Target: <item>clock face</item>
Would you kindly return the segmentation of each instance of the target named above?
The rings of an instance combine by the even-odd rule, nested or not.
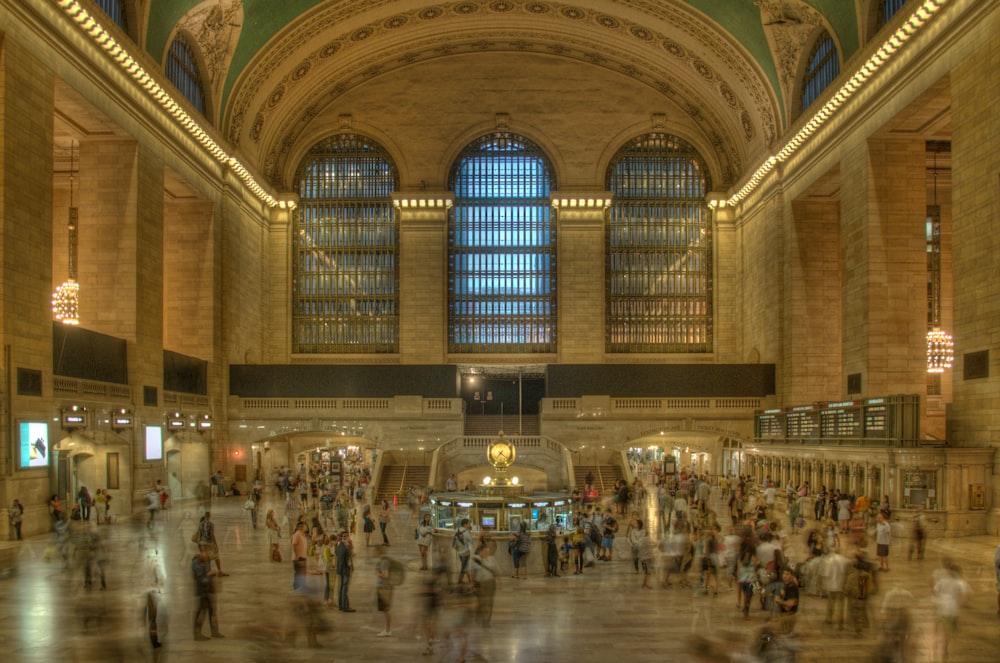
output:
[[[488,455],[490,461],[494,466],[503,467],[509,466],[513,462],[515,453],[513,446],[503,441],[493,442],[489,448]]]

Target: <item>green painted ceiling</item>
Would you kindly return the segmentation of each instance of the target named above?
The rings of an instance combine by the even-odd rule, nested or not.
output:
[[[225,83],[223,105],[243,69],[268,42],[302,14],[323,3],[326,0],[244,0],[244,23]],[[678,3],[685,3],[704,15],[710,17],[755,59],[770,82],[778,99],[782,96],[777,80],[777,70],[761,22],[760,10],[752,0],[673,0]],[[160,62],[174,27],[188,11],[201,4],[202,0],[150,0],[146,50]],[[853,0],[804,0],[825,16],[841,46],[843,60],[849,58],[859,47],[858,23]]]

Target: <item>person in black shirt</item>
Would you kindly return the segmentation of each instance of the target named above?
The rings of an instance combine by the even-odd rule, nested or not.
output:
[[[783,585],[775,600],[780,609],[781,627],[783,633],[788,634],[793,631],[797,614],[799,601],[799,591],[798,582],[793,572],[787,569],[783,573],[782,579]]]

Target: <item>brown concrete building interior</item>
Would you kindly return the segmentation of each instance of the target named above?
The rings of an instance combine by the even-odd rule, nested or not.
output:
[[[361,454],[373,472],[371,500],[390,499],[414,483],[441,490],[449,473],[477,484],[492,471],[484,452],[501,429],[517,446],[520,477],[527,492],[566,491],[596,470],[604,498],[614,477],[646,480],[667,460],[702,474],[835,487],[893,502],[894,566],[877,600],[894,588],[916,598],[908,661],[945,661],[931,593],[932,573],[943,556],[958,558],[972,590],[947,660],[995,660],[997,575],[990,561],[1000,539],[1000,394],[998,224],[1000,200],[1000,5],[992,0],[397,0],[0,0],[0,339],[3,345],[0,498],[23,503],[23,542],[4,536],[0,630],[12,661],[250,658],[412,660],[421,654],[420,575],[408,512],[394,509],[391,553],[413,569],[399,595],[393,638],[374,639],[383,624],[374,602],[375,550],[360,546],[352,594],[358,613],[327,615],[317,644],[288,585],[291,568],[267,561],[265,534],[251,528],[237,498],[212,504],[228,573],[219,595],[224,640],[192,641],[189,537],[211,472],[244,491],[258,477],[275,509],[284,503],[270,489],[280,470],[341,453]],[[703,598],[677,590],[640,591],[625,548],[619,560],[577,578],[500,581],[492,629],[464,626],[460,598],[442,614],[445,630],[431,660],[592,661],[621,650],[634,661],[696,658],[695,635],[729,652],[747,652],[766,616],[741,621],[732,593]],[[78,567],[49,561],[52,494],[70,503],[83,485],[113,494],[117,523],[98,529],[112,552],[105,594],[84,590]],[[868,631],[846,637],[823,624],[826,598],[804,598],[798,660],[850,659],[883,643],[875,602]],[[170,602],[170,632],[156,651],[135,619],[153,582]],[[175,505],[152,529],[144,527],[146,496],[159,481]],[[911,561],[906,553],[915,514],[925,517],[930,555]],[[806,549],[797,534],[788,541],[793,559]],[[651,499],[647,522],[660,523]]]

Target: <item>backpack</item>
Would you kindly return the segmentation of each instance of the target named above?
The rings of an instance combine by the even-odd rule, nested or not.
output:
[[[420,537],[419,532],[419,528],[415,528],[414,531],[414,538],[415,540],[419,540]]]
[[[465,549],[464,541],[462,537],[462,531],[460,530],[454,534],[452,542],[452,548],[460,553]]]

